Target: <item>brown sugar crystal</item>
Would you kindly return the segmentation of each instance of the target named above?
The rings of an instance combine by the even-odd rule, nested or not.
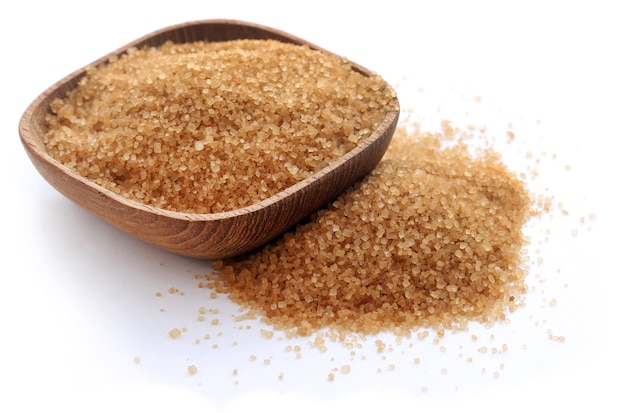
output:
[[[302,180],[352,149],[375,130],[389,110],[396,110],[395,91],[377,75],[367,77],[354,70],[348,61],[337,56],[305,47],[268,40],[237,40],[228,42],[176,44],[169,42],[159,47],[130,50],[104,65],[89,69],[76,88],[68,93],[66,98],[53,100],[47,120],[48,129],[44,142],[50,155],[81,175],[105,188],[134,200],[159,208],[188,213],[217,213],[244,207],[267,198]]]
[[[532,214],[532,203],[523,183],[500,160],[498,154],[488,149],[473,153],[460,139],[456,139],[450,125],[446,124],[442,133],[409,132],[409,127],[399,127],[384,158],[374,171],[325,209],[316,213],[310,220],[263,249],[243,257],[214,262],[215,271],[232,299],[260,315],[269,323],[297,334],[307,335],[324,327],[358,333],[374,334],[385,330],[408,331],[418,328],[466,329],[468,321],[492,323],[503,319],[520,304],[526,290],[522,250],[525,240],[522,228]]]

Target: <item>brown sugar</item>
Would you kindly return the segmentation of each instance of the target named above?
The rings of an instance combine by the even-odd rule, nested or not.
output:
[[[505,319],[507,313],[521,306],[526,288],[523,256],[523,226],[532,214],[532,202],[523,182],[502,163],[498,154],[488,149],[472,152],[447,121],[441,133],[424,133],[404,125],[398,128],[386,155],[374,171],[325,209],[318,212],[308,222],[257,252],[242,257],[213,263],[216,273],[231,298],[264,318],[268,323],[296,334],[308,335],[322,327],[364,334],[424,328],[464,329],[471,320],[489,324]]]
[[[216,213],[249,206],[295,184],[355,147],[378,126],[386,112],[395,108],[395,92],[378,76],[364,77],[342,58],[303,47],[271,41],[243,41],[181,44],[167,43],[159,48],[132,49],[103,66],[89,69],[77,88],[52,103],[45,143],[50,155],[97,184],[129,198],[156,207],[188,213]],[[470,320],[488,323],[503,319],[521,304],[525,293],[522,228],[532,213],[532,203],[523,183],[501,161],[498,154],[490,150],[472,151],[449,122],[442,122],[442,133],[426,133],[407,125],[398,128],[388,152],[374,171],[326,208],[278,240],[249,255],[215,263],[218,282],[210,284],[278,328],[306,336],[323,327],[362,333],[430,328],[464,328]],[[172,330],[172,338],[182,333]]]
[[[355,147],[375,130],[389,110],[396,110],[395,91],[377,75],[367,77],[353,69],[351,63],[337,56],[305,47],[268,40],[237,40],[228,42],[176,44],[169,42],[160,47],[130,50],[104,65],[90,69],[66,98],[53,100],[47,119],[48,130],[44,142],[50,155],[81,175],[105,188],[134,200],[159,208],[188,213],[217,213],[244,207],[267,198],[304,179]]]

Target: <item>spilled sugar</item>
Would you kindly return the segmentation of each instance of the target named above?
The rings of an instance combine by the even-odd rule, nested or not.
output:
[[[216,283],[235,301],[277,328],[301,335],[309,335],[321,328],[330,328],[349,333],[375,334],[385,331],[408,332],[415,328],[464,329],[469,321],[491,323],[502,320],[522,303],[526,287],[522,249],[526,241],[522,229],[535,212],[525,185],[501,162],[498,154],[488,149],[474,155],[448,122],[443,122],[443,133],[431,133],[399,127],[384,158],[371,174],[326,208],[315,214],[311,220],[256,253],[235,259],[215,262]]]
[[[507,364],[501,361],[508,353],[518,354],[529,350],[528,344],[512,343],[494,333],[489,334],[477,325],[508,324],[509,316],[525,305],[525,299],[528,295],[544,294],[543,285],[549,280],[536,273],[533,278],[529,276],[529,270],[543,264],[544,258],[537,256],[541,250],[528,251],[530,239],[525,238],[523,228],[534,220],[555,217],[556,212],[567,219],[568,213],[563,204],[555,202],[553,197],[542,194],[529,193],[524,184],[538,176],[538,159],[556,160],[556,156],[549,157],[544,153],[532,155],[526,171],[516,175],[508,170],[498,155],[485,140],[483,134],[476,135],[476,128],[470,127],[465,130],[454,128],[450,122],[443,122],[441,132],[424,132],[409,122],[404,122],[398,130],[388,154],[380,166],[366,179],[328,208],[315,215],[310,222],[305,223],[296,230],[257,253],[226,262],[217,263],[217,271],[196,275],[197,285],[201,290],[208,289],[216,311],[224,300],[232,300],[242,305],[237,313],[222,316],[235,323],[235,329],[255,335],[272,342],[286,341],[285,353],[296,355],[290,360],[300,360],[311,357],[310,353],[334,355],[328,360],[327,370],[319,379],[334,383],[346,373],[358,371],[361,375],[368,368],[377,374],[391,374],[398,370],[405,371],[410,364],[415,369],[433,369],[435,363],[440,363],[439,372],[450,380],[458,374],[460,368],[453,358],[464,361],[466,366],[461,368],[474,371],[479,375],[498,379],[505,373]],[[424,176],[432,175],[433,183],[430,187],[438,196],[439,203],[433,203],[439,214],[445,216],[447,209],[460,200],[455,213],[468,206],[474,213],[473,218],[480,218],[477,223],[471,220],[472,214],[465,214],[463,223],[473,223],[474,235],[481,235],[479,244],[475,236],[471,248],[476,252],[468,257],[442,253],[451,251],[445,248],[452,243],[451,234],[463,235],[464,231],[453,232],[455,218],[435,230],[435,238],[444,240],[435,251],[444,250],[437,260],[429,260],[429,256],[422,256],[423,261],[432,266],[430,270],[446,273],[445,269],[454,268],[458,278],[459,268],[467,269],[467,278],[477,284],[467,283],[465,301],[451,299],[452,280],[460,281],[449,276],[431,284],[419,284],[428,292],[421,295],[424,299],[432,298],[428,303],[438,302],[434,312],[426,311],[426,317],[411,317],[410,312],[403,308],[409,301],[407,295],[399,294],[410,288],[415,289],[416,283],[394,285],[384,284],[384,275],[397,268],[392,265],[404,264],[404,257],[409,256],[408,250],[417,248],[419,242],[410,242],[409,230],[402,228],[403,234],[400,238],[400,229],[395,228],[395,237],[388,238],[385,245],[390,248],[381,251],[372,240],[384,238],[375,236],[383,223],[376,221],[376,214],[368,215],[365,207],[356,215],[358,225],[351,224],[352,213],[345,213],[346,205],[362,207],[364,199],[371,203],[376,191],[370,182],[384,177],[385,165],[391,165],[390,171],[399,169],[405,171],[401,181],[405,179],[410,191],[403,192],[402,184],[395,175],[392,183],[389,176],[382,180],[387,196],[393,192],[394,202],[386,202],[388,197],[380,197],[374,202],[383,202],[378,215],[397,214],[407,211],[416,203],[414,198],[410,203],[403,204],[401,198],[410,195],[425,180]],[[370,279],[368,284],[372,291],[395,287],[396,294],[384,301],[380,294],[370,307],[355,305],[349,301],[356,296],[346,294],[346,288],[350,289],[362,282],[355,277],[342,279],[341,275],[346,270],[340,265],[349,265],[348,260],[341,260],[350,252],[354,252],[354,242],[350,240],[350,248],[345,248],[347,236],[345,224],[352,225],[351,230],[360,234],[368,232],[369,238],[360,242],[361,251],[364,242],[369,242],[370,255],[363,254],[363,264],[368,268],[374,267],[379,277]],[[304,277],[294,280],[298,273],[295,267],[283,264],[280,258],[281,254],[293,255],[294,249],[304,251],[302,257],[309,255],[309,260],[302,259],[299,263],[306,266],[300,269],[311,278],[317,275],[318,282],[322,277],[327,284],[333,277],[324,278],[324,271],[328,271],[344,284],[332,295],[327,285],[320,287],[329,303],[322,311],[310,311],[306,298],[296,314],[292,309],[293,302],[284,299],[286,289],[290,295],[305,296],[304,289],[310,294],[317,289]],[[491,222],[495,218],[488,213],[494,207],[488,202],[499,198],[492,195],[481,199],[485,202],[472,203],[466,198],[473,193],[466,174],[469,169],[478,182],[482,182],[482,187],[493,185],[492,192],[499,193],[507,201],[503,204],[506,211],[513,212],[503,227],[492,226],[487,228],[478,222]],[[469,264],[479,257],[483,268],[482,260],[497,259],[493,250],[507,238],[498,238],[503,230],[513,242],[506,242],[504,250],[500,249],[498,272],[484,273],[481,285],[480,277],[472,276],[477,267]],[[235,369],[239,372],[251,369],[251,365],[263,360],[262,364],[269,368],[273,357],[281,355],[268,353],[261,350],[244,354]],[[547,339],[560,343],[566,342],[566,338],[547,325],[547,320],[534,318],[535,310],[529,317],[536,328],[545,330]],[[280,365],[279,381],[293,377],[288,368],[298,369],[297,363]],[[577,224],[591,230],[591,223],[595,218],[594,213],[578,215]],[[442,356],[426,358],[425,347],[429,340]],[[557,297],[542,297],[542,308],[558,307]],[[447,188],[445,194],[451,198],[443,197],[441,183],[447,180],[457,184],[462,182],[464,187]],[[435,383],[415,382],[414,388],[427,393]],[[327,255],[327,269],[315,264],[319,251]],[[486,254],[487,249],[477,249],[492,235],[491,243],[491,254]],[[210,328],[213,335],[208,340],[219,338],[225,331]],[[393,221],[398,225],[402,223],[397,216],[386,215],[386,222]],[[387,261],[383,251],[395,251],[397,255],[391,260]],[[551,235],[550,229],[545,229],[545,238],[537,243],[547,242]],[[233,383],[238,384],[247,382],[239,373]],[[469,297],[479,304],[467,307]],[[424,191],[419,194],[427,198],[433,194]],[[258,322],[262,323],[257,335],[254,331]],[[416,174],[420,174],[421,180],[410,180]],[[281,287],[274,289],[270,281],[274,281]],[[338,348],[344,348],[346,352],[342,357]],[[238,279],[233,275],[238,272],[244,275]],[[402,209],[393,209],[395,204],[402,205]],[[421,215],[408,214],[404,219]],[[321,250],[319,242],[323,242],[326,248]],[[339,252],[338,246],[344,246],[344,252]],[[306,328],[302,330],[303,321],[307,322]],[[468,238],[456,241],[467,243]],[[375,261],[365,261],[371,257],[375,257]],[[423,227],[421,235],[427,229],[434,228]],[[405,269],[411,269],[411,265],[405,264]],[[228,348],[220,347],[222,351],[228,352]],[[363,191],[370,189],[363,198]],[[385,228],[384,234],[388,234],[389,228]],[[368,315],[367,308],[374,310]],[[260,274],[259,278],[249,274]],[[437,231],[443,233],[437,238]],[[507,259],[509,265],[502,265]],[[502,266],[510,272],[502,271]],[[442,227],[450,232],[444,233]],[[385,214],[384,208],[390,208]],[[340,233],[344,238],[336,237]],[[333,253],[336,259],[332,262]],[[255,295],[252,291],[261,292]],[[369,290],[361,288],[361,292]],[[441,294],[444,290],[449,294]],[[495,221],[502,226],[501,221]]]

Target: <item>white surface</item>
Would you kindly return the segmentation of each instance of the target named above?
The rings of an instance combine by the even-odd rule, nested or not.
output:
[[[622,199],[624,170],[620,146],[626,136],[624,39],[626,35],[619,2],[472,2],[436,2],[438,6],[403,1],[365,2],[193,2],[180,0],[175,2],[147,2],[140,6],[130,2],[110,1],[100,3],[26,1],[0,5],[0,28],[3,38],[0,165],[3,194],[2,298],[0,302],[0,411],[23,411],[53,406],[69,411],[151,410],[163,411],[202,406],[227,411],[288,407],[314,411],[321,407],[437,408],[441,410],[524,411],[535,409],[585,407],[600,411],[620,411],[625,357],[621,348],[624,280]],[[536,289],[528,295],[526,307],[513,315],[510,323],[489,329],[474,325],[468,334],[448,335],[438,344],[414,337],[397,344],[391,336],[381,336],[394,350],[378,355],[371,337],[352,356],[347,348],[330,344],[326,354],[309,348],[306,340],[263,339],[259,332],[263,325],[251,321],[249,331],[229,319],[237,310],[226,298],[210,301],[207,290],[197,289],[193,274],[208,272],[208,264],[171,255],[132,239],[69,202],[45,183],[25,156],[16,131],[20,115],[39,93],[69,72],[150,31],[181,22],[210,18],[231,18],[264,24],[298,35],[376,71],[398,88],[403,109],[414,109],[417,120],[436,123],[444,117],[463,127],[471,123],[503,138],[510,122],[517,137],[514,144],[499,146],[511,167],[522,171],[528,163],[526,150],[541,158],[538,178],[530,183],[532,190],[553,195],[571,213],[538,220],[528,231],[544,263],[533,262],[528,281]],[[196,321],[198,307],[220,308],[218,327]],[[334,383],[327,380],[328,373],[346,363],[352,366],[350,374],[335,373]],[[176,341],[166,335],[171,328],[185,326],[190,330]],[[300,361],[284,347],[302,344]],[[548,329],[567,338],[564,343],[548,339]],[[491,348],[508,344],[508,352],[491,355]],[[578,219],[594,212],[596,219],[582,226]],[[186,372],[191,363],[199,369],[193,377]],[[173,285],[186,295],[167,293]],[[489,348],[485,355],[477,350],[483,344]]]

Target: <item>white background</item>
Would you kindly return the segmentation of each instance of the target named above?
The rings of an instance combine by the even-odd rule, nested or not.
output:
[[[39,1],[5,2],[0,7],[0,29],[2,33],[0,142],[3,233],[0,310],[0,410],[6,412],[60,408],[67,411],[164,410],[206,407],[222,411],[293,408],[307,411],[322,408],[383,408],[498,411],[565,410],[578,407],[600,411],[624,411],[623,304],[625,270],[623,263],[623,142],[626,137],[625,24],[620,2],[594,1],[486,2],[330,1],[298,2],[258,1],[180,1],[104,2]],[[197,289],[193,275],[208,273],[210,264],[178,257],[132,239],[64,199],[39,176],[22,149],[17,130],[20,115],[38,94],[68,73],[149,32],[185,21],[228,17],[262,24],[290,32],[376,71],[398,89],[402,107],[413,110],[413,118],[433,130],[441,119],[450,119],[458,126],[485,126],[510,167],[521,172],[533,164],[540,174],[528,184],[534,192],[552,195],[570,214],[554,213],[532,222],[527,229],[531,240],[528,305],[511,316],[510,322],[490,329],[474,325],[467,334],[448,335],[439,343],[415,337],[396,343],[392,336],[369,337],[355,353],[331,342],[325,354],[309,347],[306,339],[261,338],[261,322],[235,323],[230,318],[238,309],[224,297],[210,301],[208,290]],[[195,320],[200,306],[219,310],[219,327]],[[326,380],[329,373],[347,363],[352,367],[350,374],[336,373],[334,382]],[[174,327],[189,329],[179,340],[171,340],[166,333]],[[382,339],[394,350],[376,353],[374,339]],[[286,346],[302,344],[300,361]],[[506,144],[505,131],[511,129],[517,134],[513,144]],[[564,343],[549,339],[549,333],[566,338]],[[186,373],[192,363],[199,369],[196,375]],[[167,293],[170,287],[176,287],[185,295]],[[582,225],[579,217],[596,216]]]

